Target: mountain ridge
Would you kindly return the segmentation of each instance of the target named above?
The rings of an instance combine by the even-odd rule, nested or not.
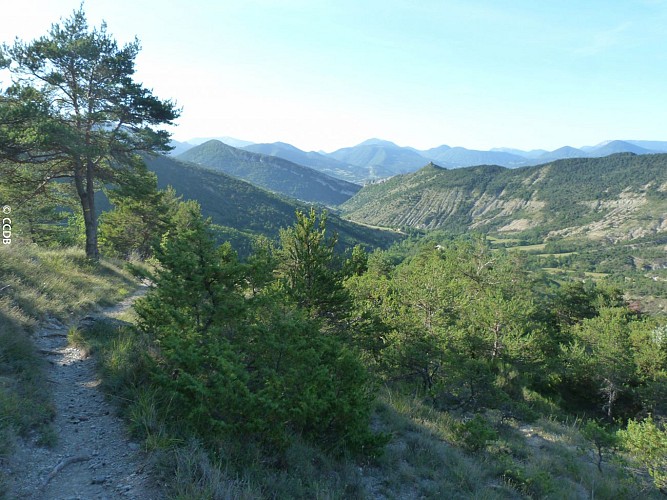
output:
[[[593,239],[622,240],[667,230],[667,155],[639,155],[621,153],[603,158],[583,158],[559,160],[542,165],[510,169],[500,166],[488,165],[449,170],[430,164],[413,173],[396,176],[384,182],[366,186],[342,206],[343,214],[351,220],[379,226],[490,232],[518,234],[527,231],[539,231],[542,237],[553,238],[578,235]]]
[[[348,181],[356,184],[364,178],[355,174],[355,169],[347,164],[317,152],[306,152],[301,150],[290,144],[282,142],[253,144],[241,148],[247,151],[257,153],[278,157],[309,168],[316,170],[332,177]]]
[[[176,158],[225,173],[252,183],[260,187],[297,199],[334,206],[346,201],[359,190],[360,186],[325,174],[282,158],[235,148],[217,140],[210,140],[183,153]]]
[[[606,156],[613,154],[627,152],[639,155],[649,154],[653,154],[656,152],[625,141],[615,140],[613,141],[609,141],[601,145],[599,145],[588,152],[589,155],[597,157]]]
[[[251,144],[241,147],[245,150],[282,158],[292,162],[321,172],[332,177],[359,184],[417,170],[425,161],[434,161],[444,168],[458,168],[486,164],[496,164],[511,168],[541,164],[560,159],[571,158],[599,157],[622,152],[631,152],[637,154],[654,154],[667,151],[667,141],[617,140],[608,140],[595,145],[578,148],[570,146],[564,146],[552,151],[537,149],[526,151],[514,148],[501,147],[488,150],[478,150],[444,144],[428,149],[420,150],[407,146],[399,146],[391,141],[375,138],[371,138],[356,145],[339,149],[332,152],[307,152],[285,142]]]
[[[360,173],[364,172],[367,179],[372,179],[390,176],[416,170],[423,162],[423,156],[411,148],[401,147],[391,142],[377,139],[371,139],[353,147],[339,149],[326,155],[337,160],[358,167]]]
[[[176,192],[187,200],[195,200],[200,203],[204,216],[211,217],[213,222],[225,228],[223,234],[243,251],[249,252],[252,239],[259,234],[276,240],[280,229],[291,226],[294,222],[294,215],[296,210],[306,211],[311,205],[279,195],[257,187],[250,183],[221,172],[205,168],[195,164],[185,162],[168,156],[160,155],[144,158],[148,169],[157,174],[158,186],[162,189],[172,185]],[[398,234],[382,230],[365,227],[356,223],[344,220],[334,213],[329,212],[329,228],[340,235],[341,244],[352,246],[357,242],[370,248],[386,246],[398,238]]]

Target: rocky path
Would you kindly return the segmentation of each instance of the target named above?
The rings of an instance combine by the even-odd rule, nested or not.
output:
[[[164,496],[149,474],[149,469],[139,444],[132,442],[127,435],[122,421],[115,414],[114,407],[106,401],[99,387],[100,381],[97,376],[94,357],[87,357],[82,350],[67,345],[67,326],[51,321],[35,333],[34,340],[37,348],[48,360],[48,389],[52,391],[56,414],[53,427],[57,435],[57,444],[52,448],[45,448],[29,442],[18,442],[8,468],[9,498],[64,500],[120,499],[160,499]],[[143,286],[139,291],[119,304],[95,314],[94,317],[112,317],[130,306],[135,299],[147,290]]]

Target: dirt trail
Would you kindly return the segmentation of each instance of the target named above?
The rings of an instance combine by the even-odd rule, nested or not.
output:
[[[120,419],[115,413],[113,406],[106,401],[99,387],[100,381],[97,376],[94,357],[88,357],[79,349],[67,345],[67,326],[51,320],[34,334],[35,345],[49,360],[47,377],[56,411],[53,427],[58,437],[57,445],[51,449],[38,446],[30,442],[17,442],[14,453],[6,470],[9,487],[9,498],[65,500],[119,499],[162,499],[164,495],[149,474],[149,467],[139,445],[130,440]],[[118,305],[95,313],[93,317],[111,317],[130,307],[134,300],[146,292],[145,285]]]

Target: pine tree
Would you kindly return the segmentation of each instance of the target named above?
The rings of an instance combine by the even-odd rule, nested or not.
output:
[[[182,423],[204,437],[245,429],[245,410],[252,398],[247,385],[247,375],[241,354],[235,346],[234,339],[242,318],[244,303],[240,290],[242,278],[236,256],[229,245],[217,246],[209,227],[209,222],[202,218],[199,206],[194,202],[185,202],[180,205],[174,218],[172,231],[166,234],[157,255],[161,265],[154,288],[135,306],[139,316],[139,327],[153,338],[158,349],[155,382],[172,395],[174,418],[182,419]]]
[[[139,153],[163,152],[168,150],[169,133],[153,128],[163,123],[170,124],[180,114],[172,102],[159,100],[147,89],[133,80],[135,60],[140,48],[138,40],[121,47],[107,31],[106,23],[90,31],[82,6],[68,18],[52,26],[48,34],[28,43],[17,40],[12,46],[5,45],[0,52],[0,66],[7,67],[13,78],[13,85],[0,96],[0,156],[2,172],[12,183],[29,185],[33,195],[44,191],[46,185],[57,180],[67,179],[72,183],[82,210],[85,225],[87,257],[98,259],[97,218],[95,194],[102,184],[121,184],[140,162]]]
[[[255,440],[281,450],[296,433],[331,451],[372,452],[385,440],[368,429],[373,397],[368,373],[354,352],[336,336],[323,331],[321,319],[311,317],[311,311],[297,303],[286,288],[272,283],[267,272],[273,262],[269,249],[242,266],[228,244],[217,246],[207,221],[202,219],[198,204],[186,202],[181,204],[157,254],[160,266],[154,289],[136,305],[140,328],[153,338],[156,346],[154,380],[167,394],[164,399],[171,401],[170,412],[183,426],[209,443],[221,437]]]
[[[280,231],[280,246],[276,254],[278,262],[278,276],[288,296],[301,308],[307,311],[311,317],[320,319],[329,327],[340,329],[349,309],[349,295],[343,286],[341,272],[335,268],[334,247],[337,241],[337,237],[326,238],[326,212],[317,216],[315,210],[311,209],[308,215],[300,211],[296,212],[296,223],[291,227]]]
[[[117,189],[107,191],[107,195],[114,206],[113,209],[102,214],[99,219],[99,233],[100,247],[105,253],[126,259],[133,254],[146,259],[159,244],[164,233],[170,229],[180,199],[171,186],[163,191],[157,189],[157,178],[155,174],[146,170],[145,167],[137,167],[137,173],[123,185]]]
[[[623,308],[604,308],[599,311],[599,316],[585,320],[572,328],[573,342],[566,350],[566,358],[573,374],[578,383],[587,383],[596,390],[601,397],[600,408],[611,423],[616,415],[616,403],[621,395],[630,393],[636,379],[628,316],[628,310]]]

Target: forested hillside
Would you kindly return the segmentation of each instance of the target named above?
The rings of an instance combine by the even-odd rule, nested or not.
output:
[[[177,194],[188,200],[195,200],[201,205],[202,213],[220,227],[220,239],[232,241],[238,249],[245,253],[249,250],[252,240],[260,234],[274,240],[278,237],[279,229],[291,225],[296,209],[305,209],[306,205],[294,200],[271,193],[228,175],[185,163],[166,156],[146,158],[148,168],[156,174],[158,186],[163,189],[171,185]],[[344,220],[331,213],[329,222],[330,230],[338,233],[341,245],[352,246],[358,243],[370,248],[387,246],[401,236],[396,232],[370,228]]]
[[[289,144],[279,142],[268,144],[253,144],[243,147],[242,149],[253,152],[283,158],[299,165],[303,165],[323,173],[332,177],[341,179],[355,183],[361,183],[365,179],[365,175],[359,175],[358,167],[337,160],[326,155],[315,152],[305,152]]]
[[[511,234],[531,230],[544,237],[560,235],[582,235],[594,239],[605,237],[615,240],[635,238],[667,230],[667,155],[636,155],[624,153],[602,158],[582,158],[557,161],[543,165],[512,170],[496,166],[485,166],[446,170],[431,164],[412,174],[397,176],[384,182],[369,185],[343,205],[344,214],[351,219],[370,224],[393,227],[493,231]]]
[[[360,186],[343,180],[334,178],[310,168],[276,157],[234,148],[216,140],[211,140],[188,150],[177,156],[181,160],[194,163],[229,174],[271,191],[302,200],[332,206],[337,205],[347,200],[359,190]]]

